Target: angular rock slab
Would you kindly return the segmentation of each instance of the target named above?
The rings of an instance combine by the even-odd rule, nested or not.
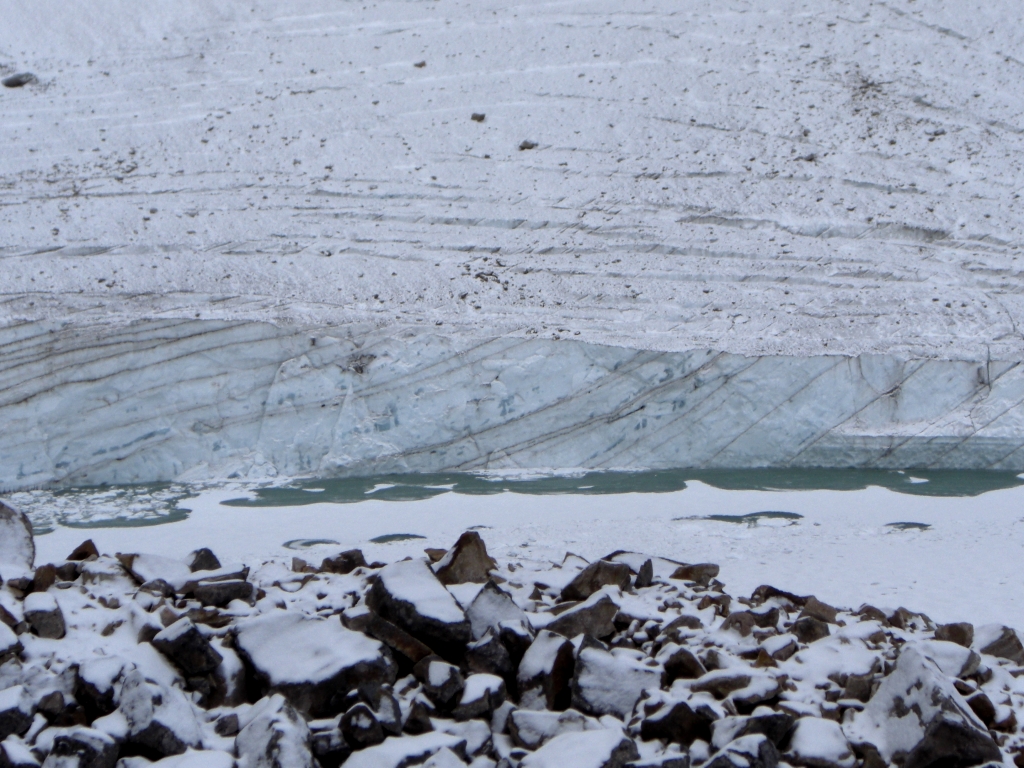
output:
[[[571,699],[570,682],[574,671],[575,663],[572,643],[562,636],[547,630],[541,630],[524,655],[518,669],[517,680],[520,697],[520,706],[526,709],[540,710],[544,709],[558,710],[567,708]]]
[[[976,765],[990,760],[1001,761],[1000,751],[982,722],[935,664],[913,647],[903,649],[892,673],[885,678],[862,712],[858,713],[842,727],[848,739],[854,745],[869,744],[875,747],[883,759],[891,763],[894,757],[903,758],[905,768],[922,768],[938,760],[953,765]]]
[[[655,663],[648,664],[641,660],[642,654],[621,649],[608,652],[596,647],[584,647],[577,656],[575,673],[572,683],[572,698],[573,706],[583,712],[597,716],[609,714],[626,720],[645,689],[660,689],[663,669]]]
[[[436,563],[431,566],[439,581],[446,585],[470,582],[481,583],[488,581],[490,571],[497,567],[497,562],[488,555],[484,542],[477,531],[468,531],[462,534],[454,546]]]
[[[354,753],[345,763],[345,768],[405,768],[423,763],[431,756],[445,749],[450,750],[461,757],[466,754],[466,740],[453,735],[437,731],[417,735],[386,739],[382,744]]]
[[[328,717],[338,713],[344,706],[343,699],[348,692],[361,686],[377,687],[395,680],[394,664],[384,653],[381,643],[344,627],[336,617],[329,619],[309,618],[293,611],[276,611],[239,623],[236,635],[236,648],[269,693],[281,693],[298,712],[314,717]]]
[[[463,610],[452,595],[437,578],[424,559],[395,562],[380,570],[367,597],[367,605],[377,614],[400,627],[435,651],[439,655],[452,661],[460,658],[471,638],[471,626]]]

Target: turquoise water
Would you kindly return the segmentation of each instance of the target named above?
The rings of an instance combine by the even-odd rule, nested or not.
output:
[[[29,515],[39,536],[52,531],[58,526],[83,529],[149,526],[182,521],[190,515],[189,499],[214,487],[237,489],[238,495],[220,503],[230,507],[296,507],[314,504],[355,504],[366,501],[411,502],[448,494],[484,496],[505,493],[532,495],[594,495],[679,492],[695,481],[726,491],[802,491],[825,490],[854,492],[875,486],[914,496],[953,497],[976,497],[987,492],[1021,486],[1024,481],[1012,472],[972,471],[920,471],[800,469],[763,469],[755,470],[687,470],[636,472],[595,472],[507,477],[472,473],[400,474],[351,478],[305,479],[272,484],[232,483],[228,485],[163,484],[42,490],[12,494],[6,498]],[[711,515],[708,519],[752,525],[763,519],[787,519],[795,514],[777,509],[737,516]],[[897,523],[909,527],[916,523]]]

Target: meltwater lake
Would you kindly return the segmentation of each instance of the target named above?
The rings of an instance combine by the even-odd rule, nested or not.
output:
[[[491,551],[504,557],[538,557],[560,562],[567,550],[591,560],[618,550],[633,550],[687,562],[720,563],[722,579],[736,595],[766,583],[854,608],[866,601],[879,606],[923,611],[937,621],[1024,623],[1024,481],[1017,474],[985,471],[780,470],[680,471],[588,472],[510,475],[465,474],[389,475],[354,478],[80,488],[18,492],[4,497],[29,515],[37,533],[38,563],[63,559],[80,541],[91,537],[102,552],[145,552],[180,557],[201,546],[210,546],[223,560],[246,561],[266,557],[301,558],[313,564],[342,549],[361,548],[369,561],[421,556],[425,547],[448,547],[466,528],[478,529]]]

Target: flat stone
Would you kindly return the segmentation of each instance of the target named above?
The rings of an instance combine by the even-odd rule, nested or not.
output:
[[[663,671],[659,665],[647,658],[642,653],[619,649],[609,652],[596,647],[583,647],[578,653],[572,685],[572,703],[575,708],[585,713],[597,716],[609,714],[622,719],[627,719],[637,701],[646,689],[659,689]]]
[[[237,623],[235,639],[236,650],[254,672],[260,686],[266,694],[281,693],[298,712],[314,717],[332,717],[346,708],[345,697],[352,690],[378,687],[395,680],[394,663],[386,657],[381,643],[344,627],[337,618],[309,618],[296,611],[275,611]]]

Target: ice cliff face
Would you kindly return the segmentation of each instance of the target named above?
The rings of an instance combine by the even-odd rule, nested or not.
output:
[[[892,356],[749,357],[712,351],[648,352],[564,340],[454,339],[414,329],[386,332],[354,328],[284,328],[268,324],[201,321],[143,321],[119,328],[28,325],[1,331],[0,382],[0,485],[11,489],[50,484],[122,483],[186,478],[559,467],[616,468],[804,466],[1024,468],[1024,368],[1018,364],[899,359]]]

